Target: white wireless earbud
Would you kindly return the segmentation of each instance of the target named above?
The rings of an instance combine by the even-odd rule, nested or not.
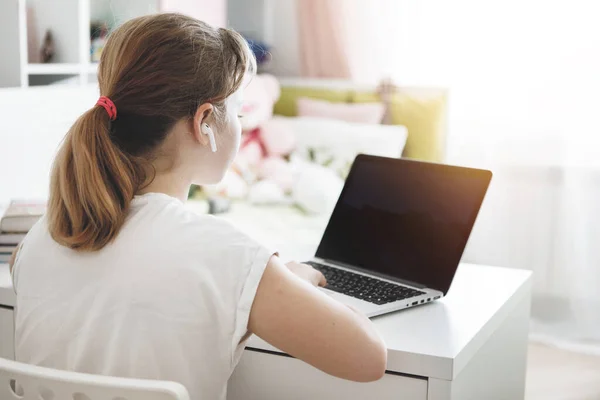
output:
[[[215,139],[213,131],[207,123],[203,123],[201,129],[202,133],[208,136],[209,139],[212,152],[216,152],[217,148]]]

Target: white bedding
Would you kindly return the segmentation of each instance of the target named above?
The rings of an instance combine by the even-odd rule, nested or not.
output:
[[[235,202],[229,212],[217,216],[229,221],[245,232],[280,254],[281,258],[285,261],[295,260],[304,262],[313,256],[329,219],[329,214],[313,215],[307,215],[294,206],[253,206],[245,202]],[[199,212],[206,212],[207,206],[204,201],[188,201],[187,206]]]

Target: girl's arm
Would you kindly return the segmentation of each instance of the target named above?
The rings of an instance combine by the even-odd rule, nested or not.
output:
[[[387,361],[387,350],[384,342],[369,319],[352,309],[330,297],[315,286],[320,280],[309,277],[310,273],[305,270],[297,275],[285,266],[276,255],[270,259],[262,278],[250,314],[248,329],[269,343],[287,353],[331,375],[350,380],[364,382],[373,381],[381,378],[385,372]]]

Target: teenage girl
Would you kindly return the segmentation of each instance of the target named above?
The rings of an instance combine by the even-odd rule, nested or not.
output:
[[[17,361],[60,369],[106,375],[178,381],[187,387],[192,399],[225,399],[227,382],[243,351],[245,340],[252,333],[285,352],[337,377],[358,381],[371,381],[381,378],[386,368],[386,346],[370,321],[356,311],[336,301],[316,287],[326,284],[321,273],[302,263],[283,264],[275,253],[218,218],[189,211],[184,205],[191,184],[214,184],[222,178],[239,148],[241,129],[239,122],[243,91],[256,64],[245,40],[235,31],[214,27],[177,13],[140,17],[125,23],[112,33],[102,53],[98,74],[100,97],[96,105],[83,114],[67,133],[53,164],[48,212],[28,234],[15,257],[12,273],[17,299],[15,340]]]

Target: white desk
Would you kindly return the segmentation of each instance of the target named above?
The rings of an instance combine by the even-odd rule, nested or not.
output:
[[[15,304],[15,294],[12,288],[12,284],[8,264],[0,263],[0,357],[5,358],[14,359],[14,318],[13,311]]]
[[[500,400],[524,399],[527,338],[530,311],[531,273],[527,271],[464,264],[460,267],[449,295],[441,301],[375,318],[374,322],[382,333],[388,346],[388,372],[381,381],[366,384],[354,383],[329,376],[283,353],[256,337],[251,338],[249,345],[229,384],[229,399],[339,399]],[[0,357],[13,356],[13,318],[14,296],[7,265],[0,263]]]
[[[290,357],[256,337],[251,338],[246,351],[229,384],[228,400],[247,399],[394,399],[412,400],[515,400],[524,398],[527,341],[530,311],[531,273],[527,271],[463,264],[459,269],[448,297],[440,301],[372,319],[382,333],[388,347],[388,372],[381,381],[366,384],[354,383],[331,377],[297,360]]]

